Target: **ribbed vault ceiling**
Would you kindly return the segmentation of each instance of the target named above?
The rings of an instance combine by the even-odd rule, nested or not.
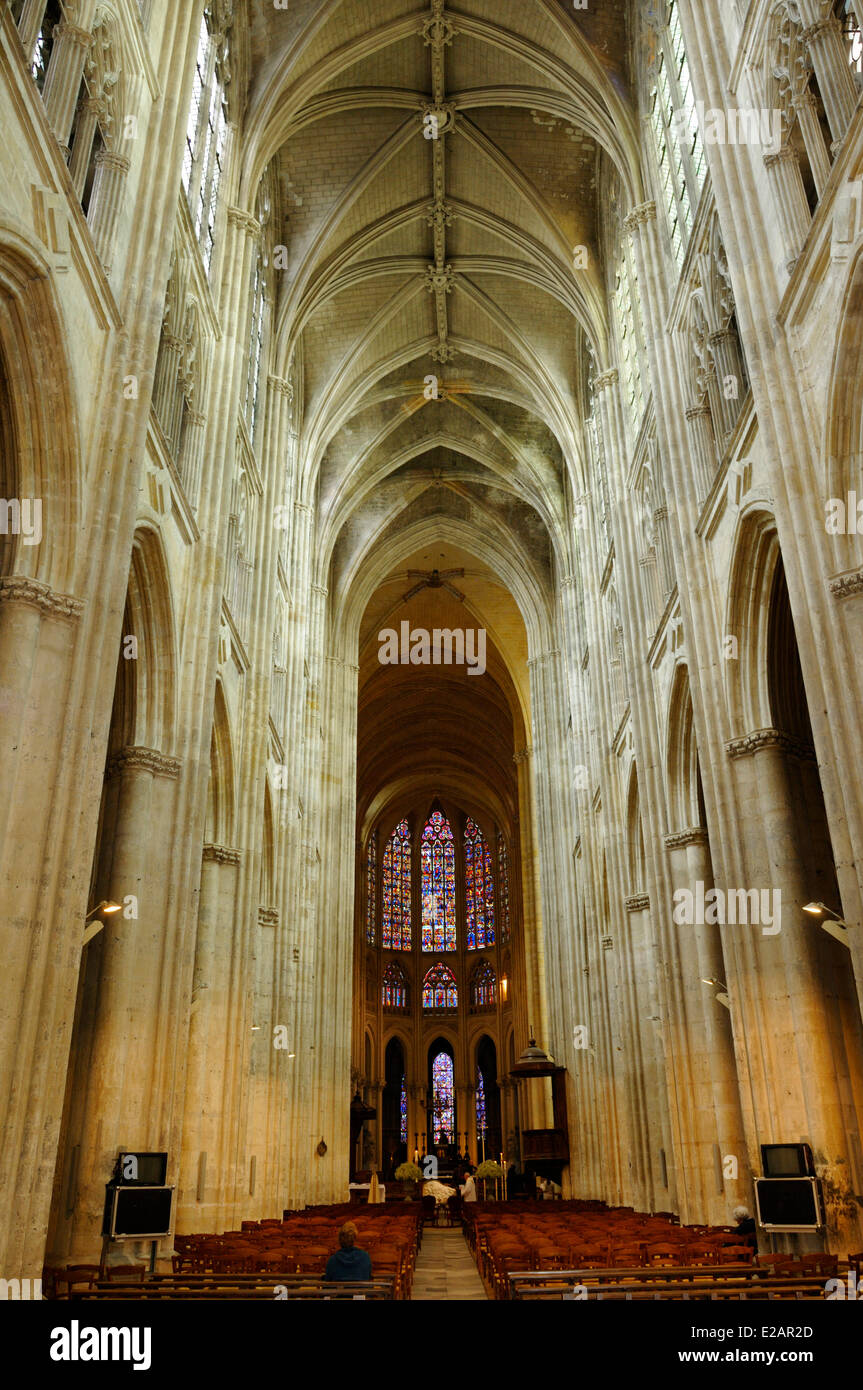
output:
[[[598,185],[603,159],[617,166],[626,198],[638,198],[633,118],[628,99],[626,3],[613,0],[580,12],[565,0],[292,0],[288,10],[252,6],[252,95],[247,121],[247,198],[268,163],[277,174],[289,268],[281,278],[276,309],[276,370],[295,373],[302,496],[317,507],[319,577],[338,606],[361,589],[368,608],[361,639],[360,782],[407,767],[413,754],[392,735],[373,756],[370,729],[385,729],[387,703],[396,693],[425,740],[445,704],[459,715],[445,737],[453,765],[485,767],[503,797],[512,781],[513,728],[526,719],[525,632],[502,618],[501,569],[487,563],[493,537],[539,605],[552,606],[556,552],[566,531],[567,497],[580,490],[584,368],[588,343],[600,364],[606,361],[606,322],[598,230]],[[453,552],[454,532],[477,540],[464,551],[472,623],[502,630],[485,678],[382,668],[377,664],[377,620],[409,586],[403,560],[416,533],[415,568],[445,567],[438,555]],[[419,605],[435,627],[430,601],[442,611],[453,601],[429,592]],[[587,247],[587,268],[574,266],[576,247]],[[381,584],[368,603],[370,572]]]

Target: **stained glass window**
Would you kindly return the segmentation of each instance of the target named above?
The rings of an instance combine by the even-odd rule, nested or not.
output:
[[[455,1132],[455,1121],[453,1061],[447,1052],[441,1052],[433,1059],[432,1068],[433,1098],[433,1135],[436,1141],[452,1142]]]
[[[470,987],[471,1004],[475,1007],[483,1008],[493,1006],[496,998],[496,973],[488,961],[480,961],[472,973]]]
[[[455,863],[453,834],[448,820],[438,811],[433,811],[423,832],[421,845],[422,945],[422,951],[452,951],[456,950]]]
[[[439,961],[428,970],[423,982],[423,1009],[455,1009],[457,1005],[457,986],[455,977],[450,969]]]
[[[497,832],[499,876],[500,906],[499,918],[501,933],[501,941],[505,943],[509,940],[511,927],[510,918],[509,877],[508,852],[505,839],[502,831]]]
[[[491,853],[485,838],[473,819],[467,818],[464,841],[466,914],[466,938],[468,950],[482,949],[494,943],[494,891]]]
[[[377,830],[371,833],[368,841],[366,861],[366,930],[367,944],[375,945],[376,879],[377,851]]]
[[[403,1074],[401,1082],[400,1103],[400,1140],[406,1143],[407,1139],[407,1101],[406,1078]]]
[[[382,980],[382,1003],[385,1010],[404,1010],[407,1006],[407,985],[404,973],[399,965],[394,962],[390,962],[385,969]]]
[[[403,820],[396,827],[388,842],[383,859],[382,894],[382,943],[385,949],[409,950],[411,946],[411,855],[410,834],[407,820]]]
[[[476,1101],[476,1113],[477,1135],[480,1139],[487,1125],[486,1102],[483,1073],[478,1065],[477,1070]]]

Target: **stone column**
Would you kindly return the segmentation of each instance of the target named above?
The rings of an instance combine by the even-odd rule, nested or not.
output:
[[[3,987],[0,991],[0,1123],[4,1139],[0,1151],[0,1266],[4,1277],[39,1277],[43,1263],[55,1158],[61,1123],[68,1032],[57,1032],[59,1026],[71,1026],[84,926],[86,888],[71,875],[61,832],[82,796],[69,693],[82,611],[81,602],[22,575],[0,578],[0,752],[5,790],[0,807],[0,925],[3,941]]]
[[[667,507],[663,506],[655,511],[654,518],[656,526],[657,544],[662,590],[663,607],[667,601],[676,583],[672,556]]]
[[[70,1096],[67,1151],[80,1144],[77,1197],[66,1220],[59,1222],[55,1238],[58,1251],[74,1262],[91,1262],[99,1256],[104,1191],[119,1149],[168,1150],[172,1055],[178,1043],[176,1021],[165,1020],[162,1004],[180,943],[165,936],[172,885],[164,866],[171,863],[177,827],[174,820],[180,763],[156,750],[130,746],[112,758],[108,766],[96,879],[99,896],[124,904],[124,912],[107,917],[105,927],[87,946]],[[179,1155],[170,1154],[171,1173]]]
[[[181,477],[191,509],[196,511],[200,495],[201,478],[207,419],[204,414],[193,409],[186,411],[182,455],[179,464]]]
[[[807,236],[811,222],[811,216],[798,160],[796,153],[791,145],[785,145],[779,152],[764,156],[764,164],[769,176],[784,232],[787,251],[786,263],[789,273],[795,265]]]
[[[97,125],[100,117],[104,114],[105,104],[101,98],[88,97],[82,103],[77,132],[69,166],[69,172],[79,201],[83,198],[87,175],[90,164]]]
[[[32,58],[37,38],[41,28],[46,8],[46,0],[25,0],[24,5],[18,27],[21,40],[27,58],[28,64]]]
[[[817,103],[813,92],[808,87],[794,100],[794,107],[799,121],[819,200],[823,194],[830,176],[831,166],[824,140],[816,108]]]
[[[696,496],[700,505],[705,501],[709,493],[718,465],[717,453],[710,409],[706,402],[686,409],[685,413],[691,449],[691,455]]]
[[[152,401],[153,407],[167,441],[173,448],[176,444],[176,439],[172,439],[172,432],[175,428],[177,398],[179,394],[178,378],[183,349],[182,341],[175,335],[163,330],[156,365]]]
[[[785,1135],[810,1142],[826,1195],[828,1248],[834,1251],[859,1248],[861,1234],[859,1211],[851,1198],[853,1175],[850,1133],[853,1126],[853,1095],[859,1092],[859,1016],[854,1024],[838,1002],[844,947],[830,939],[817,922],[801,910],[813,897],[802,852],[806,817],[800,802],[802,776],[791,771],[799,759],[812,759],[812,752],[776,730],[764,729],[726,745],[735,777],[742,822],[746,888],[781,892],[780,931],[765,935],[760,926],[726,927],[728,982],[737,1032],[745,1043],[745,1063],[758,1143],[783,1141]]]
[[[92,34],[88,29],[64,19],[54,28],[54,44],[44,88],[43,97],[47,116],[57,140],[68,158],[68,144],[83,74],[86,55],[92,41]]]
[[[717,385],[716,408],[716,419],[722,443],[723,454],[739,417],[746,381],[746,376],[738,340],[733,329],[727,328],[709,336],[709,342],[716,368]],[[732,379],[736,384],[736,396],[727,396],[726,383]]]
[[[129,159],[103,149],[96,158],[96,170],[92,195],[88,213],[88,220],[96,249],[106,274],[110,274],[119,212],[123,200],[130,163]]]
[[[726,1225],[735,1204],[750,1201],[749,1172],[742,1126],[730,1013],[714,998],[726,980],[720,925],[696,922],[674,925],[678,946],[679,986],[687,1018],[698,1019],[698,1025],[690,1030],[689,1067],[687,1078],[689,1122],[682,1164],[689,1213],[702,1212],[706,1221]],[[699,882],[705,895],[715,886],[706,829],[697,826],[666,837],[673,887],[697,895]],[[737,1161],[737,1177],[726,1182],[722,1176],[722,1160],[730,1155]],[[719,984],[711,990],[703,981],[716,980]]]
[[[816,0],[801,0],[800,9],[804,24],[807,10],[812,19],[800,37],[809,50],[833,138],[834,153],[843,142],[857,104],[858,94],[851,71],[840,24],[835,15],[820,13]]]
[[[181,1175],[182,1185],[178,1193],[177,1232],[220,1231],[230,1219],[236,1175],[231,1166],[232,1136],[237,1117],[226,1104],[228,1079],[235,1060],[228,1055],[232,941],[240,852],[220,845],[203,845],[187,1060]]]

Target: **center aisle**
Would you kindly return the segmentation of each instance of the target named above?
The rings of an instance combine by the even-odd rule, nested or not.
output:
[[[487,1300],[487,1294],[460,1227],[439,1229],[427,1228],[423,1234],[421,1251],[417,1260],[411,1296],[412,1300],[429,1301],[450,1301]]]

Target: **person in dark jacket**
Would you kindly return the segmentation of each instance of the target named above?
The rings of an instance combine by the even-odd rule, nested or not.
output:
[[[340,1229],[338,1234],[340,1249],[329,1258],[326,1266],[325,1279],[329,1281],[345,1281],[352,1282],[369,1280],[372,1276],[371,1258],[368,1252],[356,1247],[357,1229],[353,1222],[346,1222]]]

